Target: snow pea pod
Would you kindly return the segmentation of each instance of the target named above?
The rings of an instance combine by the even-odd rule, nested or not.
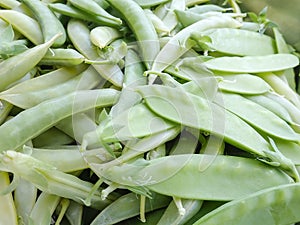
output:
[[[152,64],[154,59],[158,53],[160,48],[158,38],[154,26],[148,18],[143,10],[135,1],[131,0],[125,0],[121,1],[117,0],[107,0],[113,7],[121,13],[136,37],[142,55],[143,61],[148,69]]]
[[[52,219],[52,215],[57,207],[61,199],[59,196],[54,195],[43,192],[42,192],[36,202],[28,218],[29,224],[51,224]]]
[[[5,195],[0,194],[0,223],[3,224],[8,224],[17,225],[18,223],[18,221],[15,206],[14,201],[12,195],[12,193],[9,193]],[[0,188],[1,193],[4,189],[8,187],[10,182],[8,173],[1,171],[0,174],[0,184],[1,190]]]
[[[205,64],[209,69],[214,70],[227,72],[244,73],[259,73],[284,70],[295,67],[299,64],[299,59],[295,56],[291,54],[271,54],[273,55],[257,56],[233,57],[221,57],[212,59],[205,62]]]
[[[228,9],[218,6],[219,5],[209,4],[206,4],[202,5],[197,5],[188,9],[188,11],[189,11],[200,14],[203,13],[214,11],[217,12],[224,12]]]
[[[211,43],[207,43],[208,46],[217,51],[228,54],[242,56],[247,56],[270,55],[276,53],[274,40],[269,36],[255,32],[250,31],[246,30],[227,28],[221,28],[217,29],[214,29],[210,31],[205,32],[205,35],[207,35],[211,38]]]
[[[290,184],[274,187],[257,192],[246,197],[229,202],[207,214],[193,224],[195,225],[218,224],[222,225],[228,224],[235,225],[256,224],[260,224],[263,220],[263,224],[268,225],[279,224],[277,225],[291,224],[300,221],[298,210],[299,206],[300,186],[298,182],[294,184]]]
[[[135,216],[139,215],[140,205],[140,199],[133,192],[128,194],[124,195],[112,203],[104,209],[98,215],[93,221],[90,225],[99,225],[97,224],[106,225],[114,224],[116,223]],[[157,194],[153,194],[153,198],[146,201],[146,212],[151,211],[167,206],[170,201],[169,197]]]
[[[95,45],[102,49],[103,48],[107,46],[113,41],[119,38],[121,38],[122,35],[121,34],[117,29],[107,26],[99,26],[94,28],[93,28],[90,33],[91,42]]]
[[[122,24],[122,20],[118,18],[113,16],[107,12],[98,4],[94,1],[88,1],[88,2],[84,0],[69,0],[70,3],[74,6],[90,14],[105,18],[105,19],[110,20],[116,24],[114,25],[120,25]]]
[[[73,66],[78,65],[84,62],[84,56],[80,54],[80,53],[73,49],[69,49],[57,48],[56,49],[52,49],[46,53],[39,63],[39,65],[50,65],[65,66],[69,66],[69,67]]]
[[[293,183],[293,179],[277,168],[267,165],[254,159],[234,156],[198,154],[185,154],[183,155],[175,155],[162,157],[148,161],[142,159],[103,169],[102,174],[111,181],[115,181],[121,184],[131,186],[143,186],[153,191],[164,195],[173,196],[180,198],[206,200],[217,200],[226,201],[236,199],[266,188],[286,184]],[[237,185],[239,189],[232,191]],[[229,179],[222,179],[225,177]]]
[[[62,68],[44,75],[21,83],[5,91],[0,93],[0,99],[3,99],[21,108],[26,109],[34,106],[47,100],[54,98],[59,97],[77,90],[86,90],[91,89],[95,87],[103,81],[97,72],[91,67],[81,72],[79,72],[85,68],[85,66],[80,68]]]
[[[137,4],[144,8],[148,8],[154,6],[162,4],[171,0],[134,0]]]
[[[99,16],[90,14],[71,5],[64,4],[60,3],[55,3],[51,4],[47,4],[50,9],[63,15],[65,15],[72,18],[80,19],[84,21],[88,21],[93,22],[100,25],[106,25],[115,27],[119,27],[115,22],[109,19]]]
[[[0,63],[1,70],[0,71],[0,80],[1,78],[0,89],[1,91],[14,82],[20,79],[36,65],[46,53],[48,49],[53,43],[58,36],[57,34],[56,36],[52,37],[52,39],[45,43],[34,47],[23,52],[17,55],[11,57],[1,62]]]
[[[71,41],[77,50],[88,59],[95,60],[96,60],[100,57],[99,56],[95,47],[90,40],[90,31],[86,24],[83,22],[78,20],[72,19],[71,19],[68,24],[67,29],[69,37]],[[101,76],[112,83],[113,84],[118,87],[122,87],[123,78],[123,74],[121,70],[118,65],[114,64],[111,64],[97,65],[94,64],[92,65]]]
[[[33,13],[39,23],[40,24],[44,39],[45,42],[47,42],[55,35],[61,32],[61,36],[54,41],[53,43],[53,47],[58,47],[62,45],[63,45],[66,40],[66,33],[64,27],[54,13],[48,8],[46,4],[38,0],[22,0],[22,1]]]
[[[22,13],[15,10],[0,10],[0,18],[12,25],[12,26],[27,38],[33,43],[36,45],[42,44],[43,42],[43,35],[40,27],[37,21],[33,19],[25,14]]]
[[[12,119],[8,121],[0,126],[0,135],[2,138],[0,145],[0,152],[7,150],[16,149],[28,141],[37,136],[54,125],[57,122],[73,114],[93,108],[108,106],[116,102],[118,95],[118,91],[111,89],[102,89],[98,90],[91,90],[74,92],[62,97],[54,98],[48,101],[43,102],[36,106],[26,110],[20,113]]]
[[[190,48],[193,46],[187,42],[187,41],[190,36],[192,32],[196,31],[198,32],[202,32],[206,30],[221,27],[232,27],[234,28],[240,26],[240,23],[233,19],[227,16],[213,16],[202,20],[187,27],[183,29],[171,38],[168,42],[161,50],[157,55],[153,63],[151,70],[160,72],[164,70],[168,66],[175,61]]]
[[[219,106],[217,104],[211,103],[206,99],[186,92],[179,89],[158,85],[152,85],[150,86],[142,86],[137,88],[137,90],[144,98],[147,105],[156,113],[164,118],[183,125],[199,129],[203,131],[210,132],[224,138],[226,142],[227,142],[242,149],[258,155],[264,155],[263,151],[269,149],[269,145],[260,134],[249,125],[238,117]],[[239,129],[243,129],[243,132],[239,132]]]
[[[295,133],[291,127],[283,120],[275,114],[267,109],[237,94],[225,93],[225,92],[219,97],[221,98],[215,101],[215,102],[226,109],[240,117],[248,123],[260,130],[274,137],[292,141],[299,141],[299,135]],[[240,104],[235,104],[238,102]],[[264,118],[268,118],[267,120]]]
[[[14,196],[16,208],[18,216],[18,219],[22,222],[20,223],[28,224],[29,221],[28,221],[30,213],[32,210],[36,201],[37,195],[37,188],[31,183],[25,180],[21,179],[19,179],[17,186],[14,192]]]
[[[230,92],[242,94],[247,95],[257,95],[265,93],[271,90],[271,87],[261,78],[260,77],[248,74],[238,74],[236,75],[228,75],[220,76],[221,80],[218,82],[218,86],[220,90]]]

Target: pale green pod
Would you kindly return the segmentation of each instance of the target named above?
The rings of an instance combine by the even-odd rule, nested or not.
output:
[[[192,47],[191,43],[187,41],[190,36],[192,32],[196,31],[199,32],[219,27],[238,27],[240,24],[235,20],[227,16],[214,16],[200,21],[189,26],[183,29],[171,38],[168,42],[160,51],[157,55],[153,63],[151,70],[160,72],[162,71],[175,61]]]
[[[14,201],[12,195],[12,193],[10,193],[3,195],[1,193],[0,198],[0,224],[6,224],[17,225],[18,223],[17,215]],[[0,187],[1,187],[0,191],[3,191],[9,186],[10,182],[8,173],[1,171],[0,172]]]
[[[236,225],[260,224],[263,222],[264,225],[272,225],[276,224],[281,225],[292,224],[300,221],[300,218],[298,210],[300,206],[299,195],[300,197],[300,187],[298,182],[294,184],[288,184],[259,191],[243,198],[232,201],[223,205],[202,217],[193,225],[208,225],[212,224],[225,225],[229,224]]]
[[[36,45],[38,45],[43,43],[43,35],[40,27],[37,21],[30,17],[25,14],[22,13],[15,10],[0,10],[0,18],[12,25],[12,26],[27,38],[33,43]]]
[[[98,215],[93,221],[90,225],[99,225],[97,224],[106,225],[114,224],[116,223],[135,216],[139,215],[140,207],[140,200],[138,196],[134,193],[131,193],[124,195],[112,203],[104,209]],[[170,198],[166,196],[160,195],[153,193],[153,199],[146,199],[146,212],[161,208],[166,206],[170,203]]]
[[[271,111],[254,102],[251,101],[240,95],[236,94],[227,93],[223,92],[219,97],[221,97],[215,101],[218,105],[235,114],[244,120],[248,123],[265,133],[274,137],[292,141],[296,141],[296,142],[300,140],[299,134],[296,134],[292,128],[283,120]]]
[[[46,53],[39,63],[39,65],[50,65],[65,66],[69,66],[69,67],[78,65],[84,62],[85,59],[84,56],[80,54],[80,53],[73,49],[68,49],[58,48],[56,49],[52,49]]]
[[[19,178],[17,186],[14,192],[14,198],[17,212],[19,219],[21,223],[28,224],[29,215],[34,207],[37,197],[37,189],[33,184],[28,181]]]
[[[149,86],[142,86],[137,88],[137,90],[144,98],[147,105],[156,113],[162,117],[185,126],[196,128],[204,131],[209,132],[224,138],[225,141],[237,147],[255,154],[264,155],[263,150],[269,151],[268,150],[270,146],[258,132],[245,122],[235,115],[216,104],[212,103],[208,100],[181,90],[182,89],[168,87],[160,85],[153,85]],[[242,128],[243,132],[239,132]]]
[[[32,225],[47,224],[51,224],[52,218],[52,214],[53,214],[61,199],[59,196],[54,195],[43,192],[42,192],[36,202],[28,218],[29,223],[27,224]]]
[[[224,57],[214,58],[204,63],[209,69],[214,70],[227,72],[242,73],[259,73],[284,70],[295,67],[299,64],[299,59],[295,55],[289,54],[271,54],[273,55],[257,56],[233,57]]]
[[[113,41],[121,37],[122,36],[120,32],[116,29],[111,27],[105,26],[99,26],[94,28],[93,28],[90,33],[90,38],[92,43],[102,49],[103,48],[107,46]]]
[[[249,56],[270,55],[276,53],[275,44],[274,40],[269,36],[255,32],[245,30],[228,28],[218,28],[220,29],[215,29],[204,32],[204,35],[208,35],[211,40],[212,41],[206,44],[213,50],[224,53],[232,55],[245,56]]]
[[[183,155],[175,155],[157,158],[149,161],[141,159],[106,168],[102,168],[101,174],[107,179],[123,185],[132,186],[143,186],[153,191],[164,195],[173,196],[180,198],[206,200],[216,200],[227,201],[239,198],[263,189],[284,184],[293,183],[293,179],[275,167],[270,166],[255,159],[233,156],[198,154],[185,154]],[[237,185],[240,188],[236,189]]]

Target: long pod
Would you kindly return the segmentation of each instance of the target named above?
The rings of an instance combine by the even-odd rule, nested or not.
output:
[[[1,62],[0,63],[0,79],[1,81],[0,86],[0,90],[4,89],[11,84],[21,78],[35,66],[36,66],[41,59],[46,53],[49,47],[51,46],[58,36],[59,35],[55,35],[52,39],[45,43],[34,47],[23,52],[15,56],[9,58]]]
[[[298,182],[294,184],[288,184],[263,190],[248,196],[225,204],[207,214],[193,224],[196,225],[207,225],[212,224],[225,225],[229,224],[234,225],[257,224],[272,225],[276,224],[281,225],[292,224],[300,221],[299,206],[300,208],[300,186]]]
[[[51,127],[59,121],[73,114],[87,110],[95,107],[108,106],[116,102],[118,95],[118,91],[111,89],[101,89],[99,90],[93,90],[73,92],[65,96],[56,98],[43,102],[36,106],[26,110],[20,113],[15,117],[0,126],[0,135],[2,139],[0,145],[0,152],[7,150],[14,150],[20,147],[28,141],[42,133],[44,131]]]
[[[147,68],[149,68],[158,53],[160,48],[158,38],[154,26],[148,18],[143,10],[135,1],[131,0],[121,0],[123,1],[115,0],[108,0],[109,3],[122,14],[125,20],[131,28],[136,37],[139,46],[141,50],[144,62]]]

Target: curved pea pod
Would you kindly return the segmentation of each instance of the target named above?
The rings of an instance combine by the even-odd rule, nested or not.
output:
[[[0,86],[0,90],[3,90],[8,86],[21,78],[35,66],[36,66],[41,59],[46,53],[48,49],[58,37],[60,35],[55,35],[57,36],[52,37],[52,39],[45,43],[34,47],[23,52],[17,55],[11,57],[1,62],[0,63],[0,77],[1,81]]]
[[[192,47],[192,44],[187,42],[188,38],[190,37],[191,33],[195,31],[200,32],[210,29],[221,27],[236,27],[240,26],[240,23],[233,19],[227,16],[213,16],[195,23],[183,29],[171,38],[168,42],[160,51],[157,55],[153,63],[151,70],[160,72],[162,71],[186,52]]]
[[[294,132],[292,128],[283,120],[275,114],[267,109],[251,101],[240,95],[236,94],[227,93],[223,92],[219,99],[214,101],[219,105],[229,111],[235,114],[244,120],[248,123],[265,133],[274,137],[292,141],[296,141],[296,142],[300,140],[300,136]]]
[[[142,86],[137,88],[137,90],[144,98],[147,105],[156,113],[164,118],[177,123],[203,131],[210,132],[224,138],[225,141],[234,145],[242,149],[258,155],[264,155],[263,151],[269,149],[269,145],[260,134],[249,125],[238,117],[219,106],[201,97],[188,93],[177,88],[173,88],[159,85],[152,85],[150,86]]]
[[[298,210],[300,206],[300,187],[299,183],[294,183],[266,189],[252,194],[244,198],[238,199],[225,204],[207,214],[193,224],[198,225],[218,224],[222,225],[229,224],[233,225],[256,224],[261,224],[262,220],[264,225],[283,224],[292,224],[300,221]]]
[[[265,93],[271,90],[271,87],[261,78],[260,77],[248,74],[239,74],[235,75],[228,75],[220,76],[221,80],[218,82],[218,86],[220,90],[230,92],[248,95],[257,95]]]
[[[154,59],[158,53],[160,48],[157,34],[153,25],[146,15],[142,8],[134,1],[130,0],[125,0],[121,1],[117,0],[108,0],[112,7],[119,11],[123,16],[125,20],[128,24],[135,36],[142,54],[143,61],[147,68],[150,68],[150,65],[152,65]]]
[[[69,21],[68,26],[67,28],[69,37],[71,41],[77,50],[88,59],[94,60],[98,60],[99,56],[95,47],[90,40],[90,31],[86,24],[84,22],[77,20],[73,19]],[[110,64],[98,65],[94,64],[92,65],[101,76],[112,83],[113,84],[118,87],[122,87],[123,79],[123,74],[121,70],[118,65],[114,64]]]
[[[266,35],[246,30],[227,28],[218,28],[220,29],[215,29],[205,32],[205,36],[206,35],[210,36],[211,42],[206,44],[215,51],[216,51],[228,54],[242,56],[249,56],[270,55],[276,53],[275,41],[270,37]]]
[[[45,3],[38,0],[22,0],[22,1],[33,13],[39,23],[40,24],[43,35],[44,41],[47,42],[55,35],[57,34],[61,34],[59,38],[58,38],[52,43],[53,47],[58,47],[62,45],[66,40],[66,32],[62,24],[56,16],[48,7]]]
[[[287,69],[295,67],[299,64],[299,59],[295,56],[291,54],[271,54],[273,55],[257,56],[233,57],[221,57],[212,59],[205,62],[205,64],[209,69],[214,70],[227,72],[244,73],[260,73],[274,71],[278,71]]]
[[[140,200],[135,193],[131,193],[124,195],[112,203],[100,212],[100,213],[93,221],[90,225],[98,225],[96,224],[107,225],[114,224],[129,218],[139,215],[140,207]],[[162,208],[168,205],[170,201],[169,197],[153,193],[152,199],[146,199],[146,206],[145,211],[147,212]]]
[[[34,106],[47,100],[65,95],[74,91],[79,90],[91,89],[95,87],[103,81],[97,72],[91,67],[83,71],[82,70],[87,67],[83,67],[63,68],[57,70],[35,78],[23,82],[5,91],[0,93],[0,99],[3,99],[21,108],[26,109]]]
[[[73,114],[97,107],[103,107],[111,105],[116,102],[118,95],[118,91],[111,89],[101,89],[99,90],[90,90],[74,92],[62,97],[54,98],[48,101],[45,101],[38,105],[20,113],[12,119],[6,122],[0,126],[0,135],[2,138],[0,145],[0,152],[7,150],[16,149],[20,147],[33,138],[37,136],[54,125],[61,120]]]
[[[51,194],[66,198],[71,199],[79,203],[86,203],[85,201],[89,196],[92,191],[93,185],[91,182],[84,181],[77,177],[73,175],[62,172],[58,170],[52,166],[23,153],[12,151],[7,151],[1,154],[0,163],[1,170],[13,173],[14,175],[30,182],[40,190],[45,192]],[[105,207],[119,196],[112,193],[106,200],[101,200],[101,191],[97,190],[91,197],[91,207],[99,209],[103,209]]]
[[[248,96],[243,96],[250,100],[258,104],[272,112],[282,119],[286,121],[288,124],[292,125],[296,124],[295,123],[288,112],[287,109],[277,102],[272,99],[267,97],[264,95],[246,95]]]
[[[1,194],[0,197],[0,223],[3,224],[8,224],[17,225],[18,223],[17,215],[15,206],[14,201],[12,195],[12,193],[9,193],[5,195]],[[0,187],[1,187],[0,191],[2,191],[9,186],[10,182],[8,173],[0,171]]]
[[[116,29],[111,27],[105,26],[100,26],[93,28],[90,33],[90,36],[92,43],[100,48],[103,48],[110,44],[113,41],[121,37],[121,33]]]
[[[188,9],[188,11],[189,11],[200,14],[203,13],[214,11],[215,12],[223,12],[227,11],[227,9],[214,4],[205,4],[203,5],[197,5]]]
[[[27,38],[33,43],[37,45],[42,44],[43,42],[43,35],[40,27],[37,21],[33,19],[25,14],[22,13],[15,10],[0,10],[0,18],[12,25],[12,26]]]
[[[170,0],[134,0],[136,3],[142,7],[147,8],[158,5],[168,2]]]
[[[152,112],[149,109],[146,105],[141,103],[131,107],[127,110],[112,118],[110,122],[103,128],[103,132],[100,138],[104,141],[109,142],[113,140],[121,140],[119,141],[128,140],[134,138],[140,138],[146,136],[152,135],[172,128],[176,126],[176,124],[169,121],[163,119]]]
[[[221,155],[193,154],[184,154],[182,155],[175,155],[162,157],[148,161],[140,159],[130,163],[124,163],[118,166],[114,166],[104,169],[102,172],[105,177],[112,181],[116,181],[121,184],[131,186],[143,186],[155,192],[165,195],[188,199],[211,200],[216,200],[227,201],[247,196],[247,195],[263,189],[284,184],[293,183],[293,179],[277,168],[267,165],[254,159],[241,157]],[[224,179],[224,177],[230,177],[230,179]]]
[[[78,65],[84,62],[84,56],[80,54],[80,53],[73,49],[60,49],[56,48],[58,49],[51,49],[51,51],[48,51],[40,61],[39,64],[42,65],[50,65],[67,66],[71,67],[72,66]]]

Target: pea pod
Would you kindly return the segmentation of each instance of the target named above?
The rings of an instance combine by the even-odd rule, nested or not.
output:
[[[228,54],[242,56],[247,56],[254,55],[252,56],[264,55],[268,55],[275,54],[276,50],[275,49],[275,45],[274,40],[270,37],[266,35],[255,32],[245,30],[228,28],[220,28],[205,32],[211,39],[211,43],[207,43],[209,47],[216,51]]]
[[[62,45],[63,45],[66,40],[66,34],[65,30],[63,26],[59,20],[51,10],[42,2],[38,0],[22,0],[22,1],[33,13],[36,17],[41,27],[45,43],[46,42],[48,42],[53,36],[57,34],[61,34],[61,36],[54,41],[53,44],[54,47],[58,47]]]
[[[138,215],[140,208],[140,201],[138,197],[134,193],[130,193],[121,197],[104,209],[93,221],[90,225],[98,225],[96,224],[106,225],[113,224]],[[146,202],[146,212],[151,211],[167,206],[170,201],[170,197],[154,194],[152,199],[148,199]]]
[[[178,155],[162,157],[148,161],[139,159],[133,162],[129,162],[116,166],[106,168],[102,167],[101,173],[105,178],[119,183],[124,185],[135,186],[143,185],[153,191],[164,195],[173,196],[180,198],[206,200],[217,200],[226,201],[236,199],[247,196],[247,195],[263,189],[284,184],[293,183],[293,180],[286,174],[274,167],[262,163],[254,159],[234,156],[195,154],[187,154],[183,155]],[[233,190],[236,186],[240,187],[233,192]],[[222,178],[230,176],[230,180]]]
[[[0,136],[3,138],[0,144],[0,152],[7,150],[16,149],[52,126],[59,121],[73,114],[74,113],[84,111],[98,106],[107,106],[112,104],[115,102],[118,95],[118,91],[110,89],[102,89],[98,90],[94,90],[74,92],[62,97],[55,98],[49,101],[46,101],[36,106],[26,110],[20,113],[15,117],[0,126]]]
[[[121,37],[121,33],[118,30],[111,27],[105,26],[100,26],[93,28],[90,33],[90,36],[92,43],[102,49],[103,48],[110,44],[113,41]]]
[[[0,194],[0,223],[3,224],[9,224],[16,225],[19,223],[18,222],[14,201],[11,193],[9,193],[5,195]],[[0,174],[0,184],[1,189],[0,190],[1,192],[6,188],[8,187],[10,182],[9,179],[8,173],[1,171]]]
[[[33,19],[25,14],[22,13],[15,10],[0,10],[0,18],[4,20],[10,24],[17,30],[21,33],[33,43],[37,45],[43,43],[43,35],[40,27],[37,21]]]
[[[19,6],[21,4],[16,0],[1,0],[0,2],[0,6],[4,8],[11,9]]]
[[[142,7],[148,8],[154,6],[162,4],[169,1],[170,0],[134,0],[136,3]]]
[[[260,155],[264,155],[263,151],[269,149],[269,145],[262,137],[259,133],[246,123],[233,114],[223,109],[219,106],[213,103],[211,103],[206,99],[183,91],[179,89],[158,85],[152,85],[150,86],[144,86],[137,88],[137,91],[142,94],[146,103],[154,112],[163,117],[174,122],[187,126],[210,132],[219,136],[224,137],[225,141],[234,145],[244,150]],[[236,128],[243,128],[243,132],[241,134]]]
[[[292,141],[299,141],[299,135],[295,133],[289,125],[282,119],[272,112],[261,106],[237,94],[222,93],[219,100],[215,101],[216,103],[240,117],[247,122],[252,125],[269,135],[279,138]],[[236,102],[240,102],[237,106]],[[265,120],[266,117],[269,120]]]
[[[214,58],[204,63],[209,69],[213,70],[229,72],[242,73],[259,73],[284,70],[295,67],[299,64],[299,60],[296,56],[289,54],[272,54],[274,55],[256,56],[234,57],[224,57]]]
[[[133,0],[125,0],[121,1],[115,0],[107,0],[111,5],[122,14],[125,20],[131,28],[137,39],[139,47],[140,47],[143,61],[148,69],[159,51],[159,44],[157,35],[152,23],[148,19],[141,7]]]
[[[210,17],[206,19],[202,20],[183,29],[171,38],[165,46],[161,50],[157,55],[153,63],[151,70],[160,72],[164,70],[168,66],[175,61],[190,48],[193,46],[187,43],[188,38],[190,37],[191,33],[195,31],[200,32],[210,29],[221,27],[238,27],[240,24],[233,19],[227,16],[216,16],[214,17]]]
[[[300,187],[298,183],[294,184],[288,184],[263,190],[240,199],[227,203],[207,214],[193,224],[195,225],[218,224],[230,224],[234,225],[255,224],[259,224],[262,220],[265,225],[282,224],[291,224],[300,221],[300,218],[297,210],[299,207],[299,199]]]
[[[58,49],[52,49],[46,53],[39,63],[41,65],[50,65],[67,66],[71,67],[72,66],[78,65],[84,62],[84,56],[83,56],[75,50],[73,49],[62,49],[56,48]]]
[[[86,24],[84,22],[77,20],[73,19],[69,21],[68,26],[67,28],[69,37],[77,50],[88,59],[95,60],[96,60],[100,57],[99,56],[95,48],[95,47],[90,40],[90,31]],[[101,76],[112,83],[113,84],[118,87],[122,87],[123,78],[123,74],[121,70],[118,65],[114,64],[94,65],[96,64],[92,65]]]
[[[1,84],[0,85],[0,90],[3,90],[8,86],[21,78],[35,66],[41,59],[46,53],[48,49],[54,42],[59,35],[55,35],[57,36],[52,37],[52,39],[45,43],[34,47],[25,51],[19,54],[9,58],[1,62],[0,63],[1,70],[0,73]]]

